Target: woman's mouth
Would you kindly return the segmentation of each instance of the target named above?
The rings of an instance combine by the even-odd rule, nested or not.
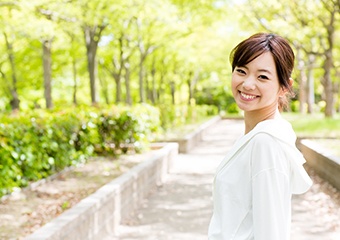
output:
[[[239,91],[240,95],[242,100],[248,101],[253,100],[259,96],[255,95],[247,94],[246,93]]]

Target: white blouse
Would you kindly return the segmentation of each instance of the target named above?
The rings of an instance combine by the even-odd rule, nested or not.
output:
[[[308,190],[312,182],[302,165],[305,161],[302,155],[295,146],[296,136],[289,122],[282,119],[272,119],[261,122],[250,132],[239,139],[221,163],[217,169],[214,184],[213,197],[214,209],[208,232],[209,240],[290,240],[291,204],[291,195],[303,193]]]

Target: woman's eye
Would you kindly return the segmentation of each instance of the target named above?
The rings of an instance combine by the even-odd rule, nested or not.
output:
[[[259,77],[260,79],[264,79],[267,80],[268,78],[268,77],[264,75],[260,75]]]
[[[242,74],[246,74],[244,73],[246,72],[241,69],[236,69],[236,71]]]

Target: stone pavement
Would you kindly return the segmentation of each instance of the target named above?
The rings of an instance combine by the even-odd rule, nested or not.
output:
[[[208,226],[212,212],[212,199],[211,195],[213,179],[216,167],[231,147],[233,143],[243,132],[243,122],[238,120],[221,120],[210,128],[200,144],[187,154],[179,154],[172,167],[166,181],[163,186],[159,187],[158,191],[151,194],[134,216],[124,222],[119,228],[119,240],[200,240],[207,240],[207,234]],[[293,199],[292,236],[291,240],[340,240],[340,233],[326,228],[322,224],[310,209],[303,194]]]

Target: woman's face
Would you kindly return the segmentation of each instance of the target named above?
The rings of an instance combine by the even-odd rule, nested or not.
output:
[[[282,88],[280,87],[275,64],[272,54],[269,52],[265,52],[244,66],[239,66],[235,68],[232,74],[232,91],[236,102],[240,109],[244,110],[245,112],[250,111],[262,110],[267,108],[269,111],[278,109],[278,99],[283,93]]]

